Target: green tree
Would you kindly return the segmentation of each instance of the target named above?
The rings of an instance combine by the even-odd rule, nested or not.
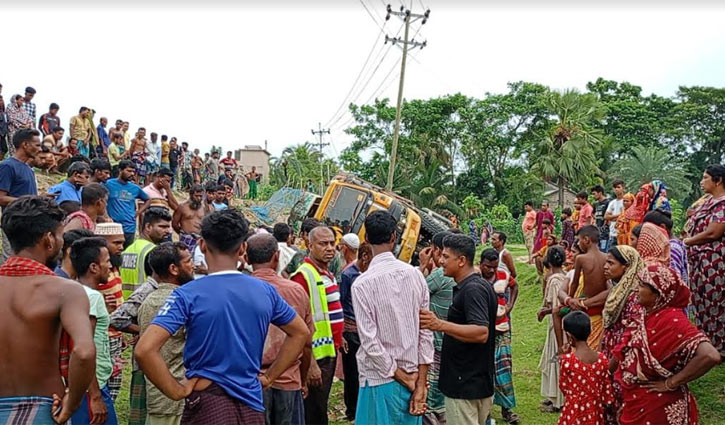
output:
[[[328,158],[324,158],[316,148],[308,142],[296,145],[288,146],[284,150],[279,158],[272,158],[273,167],[272,167],[270,183],[275,186],[280,187],[286,186],[296,188],[307,189],[309,179],[317,188],[322,180],[326,185],[333,176],[338,173],[339,168],[335,161]]]
[[[630,190],[635,190],[645,183],[657,179],[662,180],[667,187],[669,197],[673,195],[682,199],[690,193],[691,187],[685,162],[674,156],[668,149],[655,146],[650,147],[639,146],[632,148],[632,152],[616,162],[608,174],[613,178],[622,178]]]
[[[597,154],[606,140],[605,133],[594,125],[602,121],[604,109],[594,94],[582,94],[573,89],[562,92],[552,92],[547,99],[547,108],[552,117],[552,122],[547,131],[533,147],[531,154],[532,171],[544,178],[556,183],[559,190],[558,201],[560,208],[563,204],[564,187],[582,182],[590,175],[600,173]]]

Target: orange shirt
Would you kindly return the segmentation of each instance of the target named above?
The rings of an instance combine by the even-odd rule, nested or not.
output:
[[[522,223],[522,229],[525,234],[534,230],[536,226],[536,211],[532,210],[525,214],[525,217]]]

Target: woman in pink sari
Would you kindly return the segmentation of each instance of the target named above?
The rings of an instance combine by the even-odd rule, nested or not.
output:
[[[677,273],[660,263],[652,263],[639,273],[638,301],[642,306],[640,319],[631,322],[620,343],[614,350],[614,361],[609,369],[616,369],[614,378],[621,388],[622,402],[619,425],[663,424],[670,425],[694,425],[698,423],[698,413],[695,399],[687,384],[703,375],[720,362],[720,356],[704,334],[691,324],[682,310],[689,304],[690,292]]]

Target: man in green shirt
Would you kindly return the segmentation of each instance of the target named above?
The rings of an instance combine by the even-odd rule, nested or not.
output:
[[[103,296],[97,289],[98,285],[107,283],[112,266],[106,240],[101,237],[89,237],[76,240],[71,247],[70,258],[78,280],[83,286],[89,299],[90,305],[90,319],[94,332],[94,342],[96,349],[96,379],[92,380],[87,393],[82,402],[80,408],[72,415],[71,423],[80,423],[118,424],[113,402],[107,384],[113,370],[108,333],[110,319]]]
[[[148,261],[159,279],[158,288],[149,294],[142,303],[138,311],[138,324],[143,334],[173,291],[177,288],[192,280],[194,270],[192,258],[185,244],[178,242],[164,242],[149,252]],[[168,398],[155,386],[150,381],[146,380],[146,425],[179,424],[184,410],[184,400],[175,401]],[[186,330],[182,328],[174,334],[161,348],[161,354],[167,366],[175,378],[180,380],[184,378],[185,370],[183,363],[183,353],[186,337]]]
[[[452,302],[453,290],[457,283],[450,277],[445,276],[442,268],[439,263],[443,249],[443,242],[446,237],[453,234],[445,230],[434,235],[432,239],[432,246],[426,248],[419,253],[420,269],[426,279],[430,295],[430,310],[436,314],[439,319],[447,320],[448,310]],[[431,423],[445,423],[445,412],[444,397],[438,387],[443,333],[436,331],[434,335],[434,360],[429,369],[428,376],[429,389],[427,399],[428,409],[425,415]]]
[[[118,177],[119,171],[118,165],[121,160],[124,156],[125,148],[123,145],[123,133],[114,133],[111,141],[112,141],[108,148],[108,156],[109,162],[111,166],[111,177]]]

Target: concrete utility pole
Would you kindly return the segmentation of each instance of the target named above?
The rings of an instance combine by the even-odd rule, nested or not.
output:
[[[386,190],[392,191],[394,178],[400,127],[401,112],[402,104],[405,71],[408,51],[408,46],[424,48],[427,44],[427,41],[422,42],[408,41],[410,23],[422,19],[421,24],[425,24],[430,14],[430,10],[426,10],[424,14],[415,14],[401,6],[399,11],[393,11],[390,4],[387,4],[387,11],[386,20],[390,20],[391,14],[402,18],[405,24],[404,39],[397,38],[393,38],[386,36],[385,43],[390,42],[394,45],[398,43],[403,43],[403,51],[397,101],[396,114],[392,144],[392,148],[389,166]]]
[[[318,123],[318,131],[311,130],[313,136],[319,136],[319,142],[317,142],[320,154],[320,194],[324,194],[324,181],[323,158],[323,148],[329,145],[329,143],[323,143],[323,134],[330,134],[330,129],[322,129],[321,124],[322,123]]]

